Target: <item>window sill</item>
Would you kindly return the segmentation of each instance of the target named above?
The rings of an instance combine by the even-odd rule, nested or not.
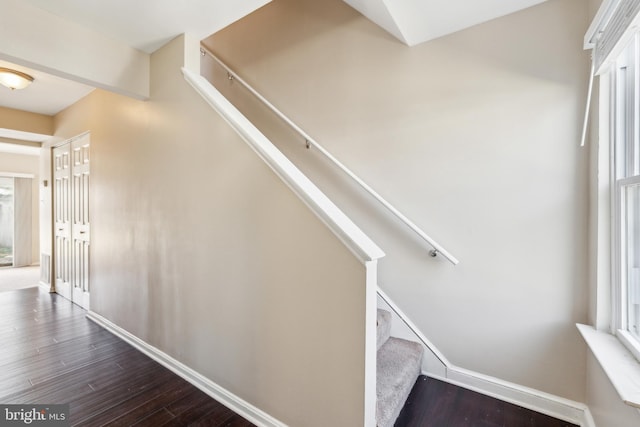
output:
[[[579,330],[590,349],[600,364],[624,403],[640,410],[640,364],[627,348],[613,335],[595,330],[592,326],[577,324]]]

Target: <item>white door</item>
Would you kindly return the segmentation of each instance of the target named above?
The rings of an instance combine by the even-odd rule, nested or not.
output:
[[[53,192],[54,224],[54,260],[55,282],[56,292],[69,299],[72,299],[71,290],[71,180],[71,168],[70,147],[69,143],[53,149],[53,179],[54,183]]]
[[[90,244],[89,201],[89,135],[85,136],[71,142],[72,168],[72,180],[71,184],[72,194],[72,258],[73,272],[71,277],[72,289],[72,301],[89,310],[89,248]]]
[[[54,149],[53,153],[54,161],[54,195],[55,243],[55,280],[56,292],[89,310],[89,276],[90,232],[89,209],[89,184],[90,140],[88,134],[82,136]]]

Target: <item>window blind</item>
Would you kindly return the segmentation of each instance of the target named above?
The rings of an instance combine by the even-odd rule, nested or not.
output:
[[[607,66],[610,59],[616,57],[619,50],[625,46],[627,41],[633,34],[639,22],[640,6],[640,0],[605,0],[601,6],[585,36],[585,49],[593,49],[593,54],[594,68],[599,75]]]

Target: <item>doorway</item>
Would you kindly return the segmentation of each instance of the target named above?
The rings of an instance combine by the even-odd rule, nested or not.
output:
[[[0,176],[0,267],[9,267],[13,266],[13,251],[14,229],[14,191],[13,178]]]
[[[53,247],[55,288],[57,293],[86,309],[90,308],[90,294],[89,271],[90,249],[89,188],[90,166],[90,135],[86,133],[53,148],[52,158],[53,164],[53,184],[54,249]]]
[[[32,265],[33,261],[32,246],[32,187],[33,177],[25,174],[16,174],[12,176],[2,173],[0,177],[0,267],[23,267]]]

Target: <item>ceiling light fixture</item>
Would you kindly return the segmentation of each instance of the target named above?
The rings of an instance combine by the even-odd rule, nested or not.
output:
[[[1,84],[12,90],[17,89],[23,89],[30,85],[34,78],[27,74],[17,71],[6,68],[0,67],[0,84]]]

